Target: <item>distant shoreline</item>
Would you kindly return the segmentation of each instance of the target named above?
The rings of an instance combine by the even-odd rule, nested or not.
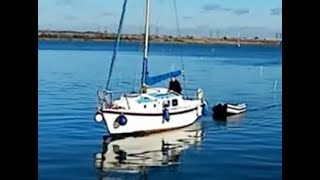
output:
[[[116,38],[116,34],[111,33],[91,32],[64,31],[38,31],[38,40],[44,40],[48,41],[52,40],[59,41],[84,41],[105,42],[114,42]],[[237,45],[239,39],[233,38],[226,38],[228,37],[220,38],[198,37],[189,36],[177,37],[166,35],[151,35],[148,40],[153,43],[162,43],[185,44],[220,44],[233,45]],[[241,45],[279,45],[280,40],[264,40],[266,39],[261,40],[257,38],[255,39],[241,39],[240,42]],[[125,34],[121,36],[121,41],[126,42],[133,42],[141,43],[143,40],[143,34]]]

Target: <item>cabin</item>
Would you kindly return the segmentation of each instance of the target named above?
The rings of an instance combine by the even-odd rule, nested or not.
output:
[[[168,93],[168,90],[164,88],[151,88],[153,89],[149,89],[144,93],[132,93],[126,94],[122,96],[118,99],[113,101],[113,104],[112,109],[118,109],[129,110],[132,108],[139,111],[143,111],[145,110],[149,112],[156,112],[154,113],[161,111],[164,107],[170,110],[171,109],[176,109],[179,107],[187,106],[185,101],[180,94],[170,91]]]

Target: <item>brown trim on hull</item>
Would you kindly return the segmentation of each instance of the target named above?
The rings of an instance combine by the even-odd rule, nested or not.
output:
[[[107,110],[102,110],[102,113],[117,114],[131,115],[138,116],[161,116],[164,114],[160,113],[140,113],[124,112],[118,112]],[[197,107],[194,108],[178,112],[174,112],[170,113],[170,115],[174,115],[190,112],[198,109],[197,108]]]

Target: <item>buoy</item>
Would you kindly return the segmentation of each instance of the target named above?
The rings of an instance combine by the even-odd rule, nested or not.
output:
[[[123,126],[126,125],[127,121],[127,118],[122,114],[117,118],[118,120],[119,125]]]
[[[164,108],[163,111],[163,119],[167,121],[168,123],[170,119],[170,114],[168,109],[166,108]]]
[[[103,115],[99,113],[96,113],[95,117],[95,121],[99,123],[103,121]]]
[[[102,159],[102,154],[101,153],[97,153],[95,156],[96,159]]]

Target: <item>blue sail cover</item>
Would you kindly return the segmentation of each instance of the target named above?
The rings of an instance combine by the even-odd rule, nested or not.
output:
[[[152,77],[148,77],[148,75],[145,80],[146,85],[150,85],[148,86],[156,84],[164,80],[168,79],[172,77],[176,77],[182,74],[182,71],[180,70],[175,71],[171,72],[156,76]]]

